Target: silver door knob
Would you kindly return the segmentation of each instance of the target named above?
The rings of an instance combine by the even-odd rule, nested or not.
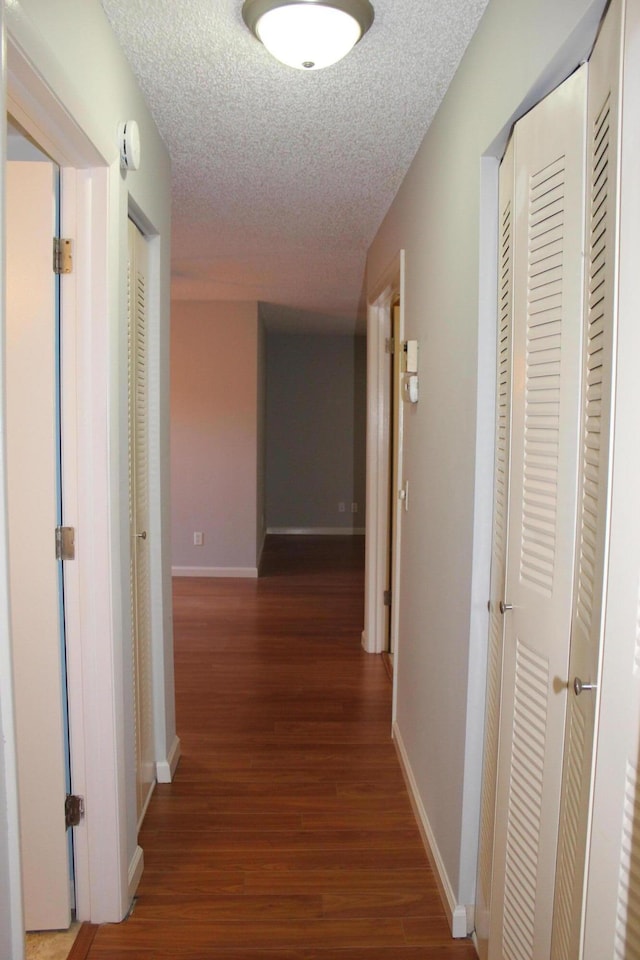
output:
[[[585,683],[578,677],[576,677],[573,682],[573,689],[576,696],[578,696],[584,691],[592,691],[597,689],[597,684],[591,683]]]
[[[508,604],[501,600],[499,604],[499,609],[501,614],[506,614],[504,613],[513,609],[513,605],[512,604]]]
[[[136,534],[136,538],[144,540],[148,539],[147,538],[147,533],[148,532],[144,531]]]

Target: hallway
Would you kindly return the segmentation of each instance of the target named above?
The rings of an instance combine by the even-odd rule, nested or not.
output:
[[[205,960],[471,960],[477,955],[469,941],[452,941],[434,879],[423,849],[390,736],[391,685],[381,658],[361,650],[363,594],[363,543],[360,537],[270,537],[267,541],[260,580],[180,579],[174,581],[176,700],[182,756],[174,783],[156,787],[140,837],[146,865],[133,914],[124,924],[100,927],[88,953],[89,960]]]

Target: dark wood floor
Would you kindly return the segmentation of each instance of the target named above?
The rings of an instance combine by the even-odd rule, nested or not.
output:
[[[391,684],[381,658],[363,653],[360,640],[363,616],[363,546],[361,538],[276,538],[268,538],[261,580],[177,579],[174,598],[177,718],[183,753],[174,783],[156,787],[140,838],[145,857],[145,870],[134,912],[128,922],[99,928],[88,955],[91,960],[350,960],[471,960],[477,955],[469,942],[452,941],[433,877],[425,855],[390,737]]]

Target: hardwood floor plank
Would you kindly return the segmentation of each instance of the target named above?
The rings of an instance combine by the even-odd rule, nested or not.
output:
[[[98,930],[98,925],[84,922],[81,926],[68,956],[67,960],[87,960],[88,955]]]
[[[136,919],[142,921],[202,923],[216,921],[239,921],[246,923],[268,920],[319,919],[324,915],[322,896],[318,895],[260,896],[226,896],[195,898],[188,894],[159,896],[155,895],[147,896],[136,908]]]
[[[200,949],[186,943],[179,945],[162,946],[150,949],[128,948],[118,944],[110,947],[108,952],[99,952],[100,960],[176,960],[477,960],[477,955],[473,946],[458,944],[414,947],[408,946],[340,948],[263,948],[255,949],[243,947],[237,948],[214,948]]]
[[[290,895],[303,889],[308,893],[316,892],[327,895],[331,893],[338,895],[345,892],[366,894],[375,892],[383,896],[403,891],[423,893],[434,889],[435,879],[432,872],[427,866],[420,868],[404,868],[382,869],[375,866],[367,868],[352,868],[347,871],[335,866],[312,871],[304,870],[291,870],[274,875],[269,871],[252,870],[245,873],[245,891],[250,894],[278,893],[282,895]]]
[[[146,864],[133,913],[125,923],[99,927],[86,960],[434,960],[471,960],[476,954],[469,941],[452,941],[436,882],[422,844],[391,738],[391,683],[382,658],[364,654],[360,641],[363,612],[363,555],[361,538],[268,538],[264,559],[265,576],[257,581],[181,579],[174,584],[176,710],[183,755],[174,782],[156,787],[139,838]]]
[[[338,919],[327,922],[321,919],[253,921],[203,922],[164,920],[130,922],[126,947],[142,950],[151,948],[158,943],[168,946],[188,943],[190,948],[204,950],[242,946],[249,948],[288,947],[364,947],[404,943],[402,919]],[[103,926],[97,933],[92,950],[98,956],[109,947],[110,942],[118,943],[118,931],[116,926]],[[432,943],[449,940],[449,934],[442,922],[435,926]]]

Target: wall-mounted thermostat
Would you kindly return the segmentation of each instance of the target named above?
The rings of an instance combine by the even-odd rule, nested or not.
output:
[[[418,374],[418,340],[406,340],[406,372],[409,374]]]
[[[408,398],[411,403],[417,403],[419,398],[419,392],[418,377],[416,374],[412,374],[407,378],[406,386]]]

